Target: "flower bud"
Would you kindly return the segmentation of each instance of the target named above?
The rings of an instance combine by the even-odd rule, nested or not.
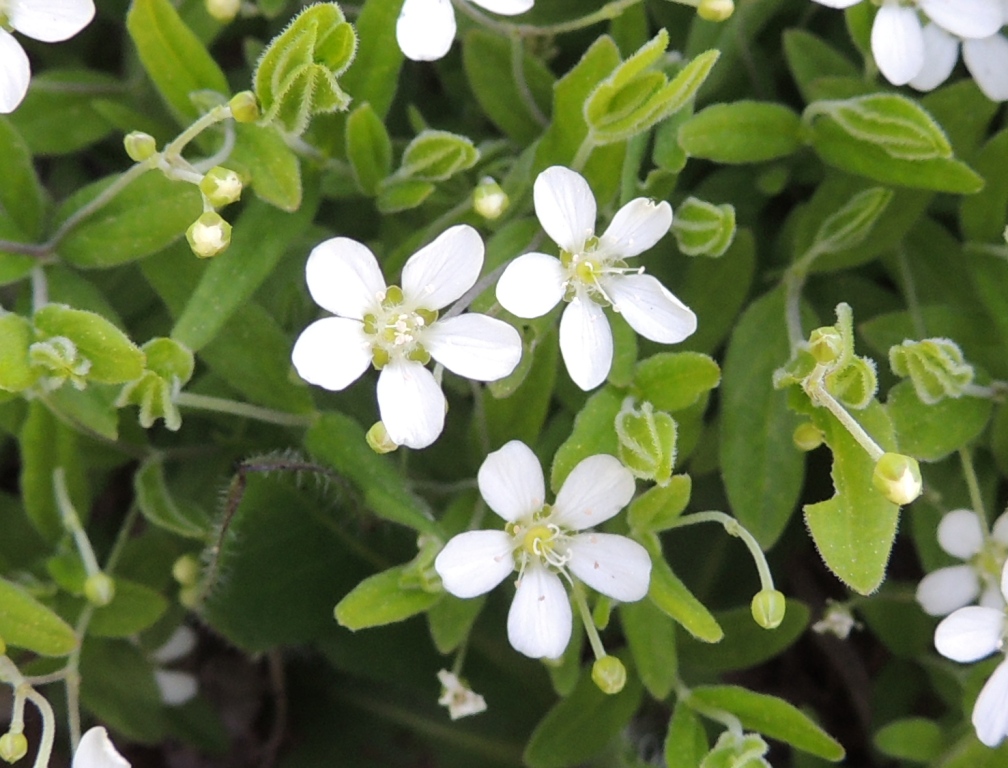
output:
[[[127,154],[130,158],[136,162],[142,162],[153,156],[157,151],[157,146],[154,137],[142,131],[132,131],[124,137],[124,147]]]
[[[76,389],[82,391],[87,387],[87,377],[92,367],[91,361],[82,355],[74,341],[64,336],[53,336],[44,341],[35,342],[29,346],[29,362],[35,368],[40,370],[41,376],[39,382],[43,390],[52,391],[59,389],[67,380]]]
[[[617,657],[607,655],[595,661],[592,668],[592,679],[600,690],[610,695],[619,693],[625,685],[627,676],[625,666]]]
[[[21,733],[8,732],[0,736],[0,759],[12,764],[20,760],[27,754],[28,748],[28,742],[26,737]]]
[[[389,436],[383,422],[378,421],[370,428],[366,434],[366,440],[368,445],[375,453],[382,454],[393,452],[399,447]]]
[[[729,204],[718,205],[690,196],[683,201],[676,211],[671,229],[676,239],[679,250],[690,256],[705,256],[715,258],[722,256],[733,242],[736,230],[735,208]]]
[[[719,22],[725,21],[733,15],[734,9],[734,4],[733,0],[701,0],[697,8],[697,14],[706,21]]]
[[[179,590],[178,597],[179,604],[188,609],[195,610],[199,605],[201,594],[201,587],[198,585],[186,586]]]
[[[505,212],[509,205],[510,201],[508,196],[497,182],[491,177],[487,176],[482,179],[474,190],[473,203],[473,208],[479,215],[488,220],[496,220]]]
[[[205,6],[209,15],[217,21],[226,24],[233,20],[237,15],[240,9],[241,4],[240,0],[205,0]]]
[[[115,583],[113,579],[105,573],[100,572],[90,575],[85,582],[84,589],[85,596],[89,602],[96,606],[100,607],[108,605],[113,599],[115,595]]]
[[[210,211],[202,214],[187,230],[186,235],[191,249],[195,255],[201,258],[211,258],[223,252],[230,244],[232,226],[215,212]]]
[[[644,402],[640,408],[634,408],[632,399],[628,398],[617,415],[614,424],[618,440],[617,456],[634,476],[666,485],[671,477],[676,455],[677,428],[674,420],[667,412],[655,411],[650,402]]]
[[[876,464],[873,476],[873,484],[876,489],[891,502],[902,506],[914,501],[922,492],[922,480],[918,462],[913,458],[897,453],[885,453]]]
[[[779,626],[784,619],[786,608],[786,598],[780,591],[773,589],[763,589],[754,596],[751,602],[751,612],[755,622],[765,629],[773,629]]]
[[[172,567],[172,575],[176,582],[185,587],[192,586],[198,583],[201,571],[200,564],[193,555],[187,554],[178,558],[174,563]]]
[[[798,449],[805,452],[812,451],[824,443],[824,436],[822,431],[811,422],[804,422],[795,429],[793,435],[793,442]]]
[[[821,364],[827,364],[835,362],[842,354],[844,349],[843,338],[840,332],[833,325],[814,329],[809,338],[809,350],[817,362]]]
[[[223,207],[239,200],[243,187],[241,179],[236,172],[221,166],[216,166],[205,174],[199,185],[199,189],[213,207],[217,208]]]
[[[889,352],[890,367],[898,376],[910,378],[918,398],[922,403],[933,405],[946,398],[958,398],[974,380],[974,368],[966,362],[959,346],[953,340],[942,338],[931,338],[919,341],[905,340],[901,345],[893,346]]]
[[[252,123],[258,121],[261,115],[260,109],[255,95],[251,90],[246,90],[238,93],[230,99],[229,104],[233,119],[239,123]]]

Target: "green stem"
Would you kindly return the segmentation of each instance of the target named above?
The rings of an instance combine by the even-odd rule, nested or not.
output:
[[[743,541],[749,550],[758,572],[762,590],[775,590],[772,574],[761,547],[752,534],[736,519],[720,511],[713,510],[689,514],[676,520],[672,528],[683,527],[699,523],[712,522],[720,524],[729,535],[739,538]]]
[[[543,36],[552,36],[575,31],[616,18],[625,10],[641,2],[641,0],[612,0],[601,8],[580,18],[548,25],[538,26],[527,24],[517,24],[492,18],[477,10],[464,0],[453,0],[456,8],[485,27],[505,35],[516,34],[526,37]]]
[[[958,451],[973,510],[979,519],[986,540],[990,534],[989,525],[977,476],[970,451],[961,447]]]
[[[602,643],[590,612],[584,592],[583,588],[579,582],[573,580],[571,590],[574,602],[577,607],[583,623],[596,660],[601,659],[607,656],[606,651]]]
[[[540,109],[534,98],[525,75],[523,38],[520,34],[514,33],[511,36],[511,61],[512,75],[522,101],[535,121],[544,128],[549,124],[549,120]]]
[[[822,382],[827,368],[819,363],[803,384],[803,388],[815,405],[826,407],[869,455],[876,462],[883,456],[885,452],[864,429],[828,391]]]
[[[579,172],[583,170],[590,156],[596,145],[589,129],[588,133],[585,137],[578,149],[570,165],[571,169]]]
[[[676,696],[678,701],[688,706],[696,712],[711,720],[721,723],[731,732],[739,736],[743,735],[743,727],[738,717],[731,713],[717,708],[711,707],[697,701],[688,687],[681,681],[677,681],[675,686]]]
[[[299,427],[310,427],[317,418],[316,414],[298,414],[279,411],[228,399],[186,392],[181,392],[175,396],[175,404],[181,407],[239,416],[280,426]]]
[[[26,683],[23,684],[26,686],[25,695],[38,709],[42,718],[42,734],[33,768],[48,768],[53,746],[55,741],[55,734],[56,726],[55,715],[51,706],[47,700],[33,688]]]
[[[52,477],[55,499],[60,512],[64,526],[72,535],[88,576],[102,573],[89,540],[71,500],[67,489],[63,467],[58,467],[53,470]]]

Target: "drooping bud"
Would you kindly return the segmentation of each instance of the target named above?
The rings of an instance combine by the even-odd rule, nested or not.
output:
[[[619,693],[625,685],[627,677],[626,669],[622,662],[615,656],[607,655],[596,660],[592,668],[592,680],[602,692],[611,695]]]
[[[922,489],[922,480],[918,462],[910,456],[890,452],[883,455],[876,464],[872,478],[874,487],[890,501],[901,506],[908,504],[920,496]]]
[[[628,398],[617,415],[614,424],[618,439],[618,458],[636,477],[654,481],[661,485],[667,484],[671,478],[676,452],[677,427],[673,418],[665,412],[655,411],[650,402],[644,402],[640,408],[633,408],[633,400]]]
[[[910,378],[918,398],[925,404],[932,405],[946,398],[957,398],[961,396],[965,388],[974,381],[974,369],[965,359],[959,346],[953,340],[942,338],[931,338],[918,341],[906,340],[900,345],[891,347],[889,351],[890,367],[898,376]]]
[[[124,147],[127,154],[130,158],[136,162],[142,162],[153,156],[157,151],[157,145],[154,137],[144,132],[138,131],[132,131],[124,137]]]
[[[115,593],[115,582],[111,577],[102,572],[97,572],[89,576],[85,582],[84,589],[85,596],[89,602],[96,606],[101,607],[109,604],[114,599]]]
[[[793,441],[796,447],[800,450],[806,452],[814,450],[824,443],[824,438],[823,432],[811,422],[804,422],[795,429],[793,435]]]
[[[825,365],[835,362],[843,354],[844,346],[844,341],[840,332],[833,325],[814,329],[809,338],[809,350],[818,363]]]
[[[230,245],[232,226],[215,212],[209,211],[202,214],[189,228],[186,233],[187,240],[193,253],[200,258],[209,258],[219,255]]]
[[[27,753],[29,744],[26,737],[21,732],[8,732],[0,736],[0,758],[11,764],[15,763],[24,757]]]
[[[255,94],[249,90],[245,90],[238,93],[229,100],[228,104],[234,120],[239,123],[253,123],[260,119],[261,113]]]
[[[714,258],[722,256],[727,250],[733,241],[736,229],[735,208],[729,204],[716,205],[691,196],[682,202],[676,211],[671,229],[676,239],[679,250],[688,256],[705,256]]]
[[[857,410],[863,409],[869,405],[877,392],[878,384],[874,361],[865,357],[852,357],[844,366],[826,376],[825,381],[827,390],[848,407]]]
[[[475,188],[473,198],[473,208],[479,215],[488,220],[495,220],[501,216],[509,206],[510,201],[508,196],[497,182],[491,177],[487,176],[483,178]]]
[[[241,179],[236,172],[221,166],[216,166],[205,174],[199,185],[200,190],[210,204],[216,208],[223,207],[239,200],[243,187]]]
[[[733,0],[701,0],[697,8],[697,13],[699,17],[707,21],[718,22],[725,21],[733,15],[734,11],[734,4]]]
[[[173,563],[172,570],[172,575],[176,582],[185,587],[192,586],[198,583],[201,571],[201,567],[197,559],[192,554],[187,554],[180,557]]]
[[[205,0],[205,6],[209,15],[217,21],[225,24],[230,22],[237,16],[241,6],[241,0]]]
[[[751,602],[751,612],[755,622],[765,629],[773,629],[779,626],[784,618],[786,610],[786,598],[780,591],[773,589],[763,589],[754,596]]]
[[[139,378],[125,384],[114,404],[118,408],[133,404],[139,406],[139,423],[143,428],[150,428],[159,417],[170,431],[177,431],[181,426],[181,415],[173,399],[183,385],[190,380],[194,370],[194,359],[191,351],[180,343],[168,338],[155,338],[143,345],[142,349],[146,358],[146,369]]]
[[[382,454],[393,452],[399,447],[389,436],[383,422],[378,421],[366,432],[366,441],[368,445],[375,453]]]

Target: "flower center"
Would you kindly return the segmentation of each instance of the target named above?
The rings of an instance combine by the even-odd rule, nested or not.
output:
[[[550,506],[545,506],[542,510],[534,515],[530,524],[518,522],[509,524],[506,529],[514,538],[514,543],[519,570],[523,570],[530,557],[539,559],[543,563],[561,571],[571,557],[569,549],[564,546],[568,535],[557,525],[542,521],[549,516]]]
[[[608,275],[617,275],[643,272],[643,268],[631,269],[623,260],[598,252],[599,240],[594,235],[586,241],[583,251],[577,253],[572,253],[561,249],[560,260],[565,272],[565,300],[570,301],[579,296],[586,296],[602,306],[614,305],[601,283],[601,279]]]
[[[405,307],[403,291],[397,286],[391,286],[379,297],[379,303],[374,312],[365,314],[363,318],[364,331],[371,337],[372,363],[379,370],[393,360],[405,359],[425,364],[430,361],[430,355],[421,343],[422,333],[437,320],[438,311]]]

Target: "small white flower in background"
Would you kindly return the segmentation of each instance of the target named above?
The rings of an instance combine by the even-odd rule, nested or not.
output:
[[[61,42],[75,35],[91,22],[95,13],[95,6],[92,0],[0,0],[0,113],[5,114],[13,112],[21,102],[27,92],[31,75],[29,60],[25,52],[9,30],[16,31],[28,37],[44,42]]]
[[[438,704],[448,708],[450,718],[454,720],[473,715],[486,711],[487,707],[484,697],[476,693],[459,679],[456,675],[443,669],[436,674],[442,686],[442,694],[438,700]]]
[[[632,474],[613,456],[601,454],[585,458],[569,473],[552,506],[545,503],[545,481],[537,458],[529,447],[516,440],[489,454],[478,472],[478,486],[487,506],[507,522],[504,530],[471,530],[452,537],[435,559],[435,567],[447,592],[463,599],[485,594],[503,581],[516,567],[519,571],[515,594],[506,625],[511,646],[531,658],[558,658],[568,645],[572,631],[572,610],[560,576],[571,582],[573,577],[599,592],[622,602],[634,602],[647,595],[651,566],[650,558],[643,546],[623,536],[584,530],[614,517],[631,500],[636,486]]]
[[[405,0],[396,24],[396,35],[399,46],[405,56],[413,61],[431,61],[440,59],[446,55],[455,37],[457,26],[451,0]],[[533,8],[534,0],[471,0],[474,4],[499,15],[511,16],[521,14]]]
[[[131,764],[118,753],[108,736],[106,729],[102,727],[91,727],[81,738],[72,760],[72,768],[130,768]]]
[[[1008,38],[999,33],[984,38],[962,39],[945,31],[936,24],[930,23],[924,27],[923,34],[925,55],[922,69],[908,84],[919,91],[930,91],[945,81],[952,72],[959,58],[960,44],[966,66],[981,91],[992,101],[1008,101]]]
[[[918,585],[916,599],[927,613],[933,616],[944,616],[979,599],[980,605],[1000,610],[1005,605],[999,585],[1000,574],[1008,552],[1008,514],[1003,514],[995,521],[989,538],[985,539],[980,520],[972,510],[960,509],[945,514],[939,524],[937,534],[939,544],[945,552],[966,562],[965,564],[940,568],[926,575]]]
[[[918,0],[909,3],[904,0],[883,0],[873,23],[871,35],[872,54],[880,71],[887,80],[895,85],[906,85],[921,74],[923,70],[936,67],[938,63],[928,60],[928,48],[934,45],[934,32],[926,33],[921,14],[947,33],[969,40],[989,38],[997,33],[1004,24],[1004,11],[1000,0]],[[814,0],[819,3],[834,8],[846,8],[856,4],[862,0]]]
[[[831,634],[842,640],[846,640],[853,629],[861,627],[855,619],[849,605],[828,599],[826,608],[823,617],[812,625],[811,629],[818,634]]]
[[[187,626],[182,625],[177,628],[164,644],[150,654],[150,659],[159,665],[154,671],[154,676],[164,703],[169,706],[179,706],[189,701],[196,696],[198,689],[198,682],[195,676],[188,672],[163,668],[164,665],[168,665],[189,655],[196,646],[197,638],[195,632]]]
[[[968,606],[957,610],[941,621],[936,629],[934,641],[937,649],[943,656],[961,663],[974,662],[998,651],[1004,651],[1004,637],[1006,629],[1006,619],[1005,610],[982,606]],[[1004,659],[997,667],[980,692],[972,713],[972,722],[979,740],[989,747],[997,746],[1008,734],[1008,659]],[[1008,601],[1008,566],[1001,573],[1000,586],[1003,597]]]
[[[573,381],[586,392],[602,383],[610,371],[613,353],[612,333],[602,305],[611,305],[637,333],[653,341],[667,344],[682,341],[696,331],[696,316],[654,277],[643,274],[643,269],[630,269],[624,261],[651,248],[667,233],[673,220],[670,204],[637,197],[621,208],[601,237],[595,237],[596,203],[588,183],[581,175],[565,167],[553,166],[540,173],[534,184],[534,206],[541,225],[561,249],[560,259],[541,253],[525,253],[507,266],[495,290],[501,306],[523,319],[543,316],[562,300],[568,301],[560,322],[560,347],[565,364]]]
[[[505,322],[481,314],[469,313],[439,320],[437,311],[460,298],[476,281],[482,268],[484,247],[478,232],[468,225],[454,226],[409,258],[402,271],[402,287],[386,285],[375,256],[361,243],[342,237],[325,241],[312,250],[306,266],[307,287],[317,304],[336,315],[313,322],[299,335],[292,353],[293,364],[304,380],[338,392],[359,378],[371,363],[381,371],[377,385],[377,398],[382,421],[390,439],[396,444],[420,449],[433,443],[443,429],[447,402],[434,375],[423,366],[432,358],[457,375],[479,381],[494,381],[509,375],[520,361],[522,346],[518,332]]]

